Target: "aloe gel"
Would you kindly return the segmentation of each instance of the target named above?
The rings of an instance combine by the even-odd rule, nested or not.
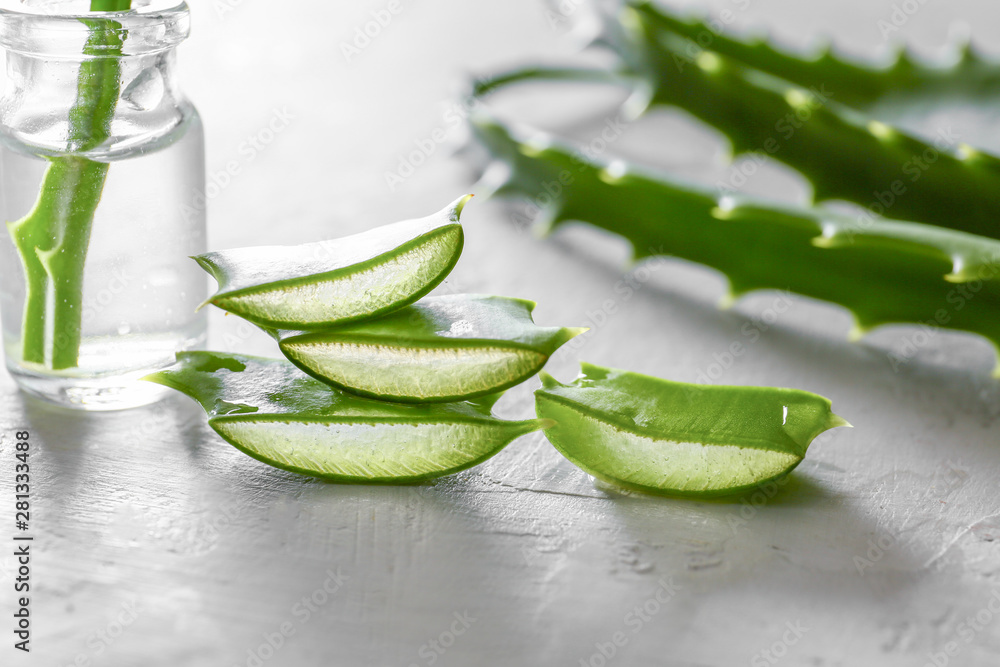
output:
[[[450,295],[426,298],[383,317],[312,333],[275,331],[282,352],[292,363],[321,381],[368,397],[403,402],[442,402],[463,400],[507,389],[537,373],[557,349],[585,329],[534,325],[531,314],[536,304],[532,302],[504,297],[483,295]]]
[[[484,462],[517,438],[552,424],[544,419],[503,421],[492,414],[492,407],[500,393],[470,401],[422,405],[399,404],[362,398],[333,388],[303,374],[287,361],[213,352],[188,352],[179,354],[176,364],[145,379],[183,392],[200,403],[208,415],[208,424],[229,443],[256,459],[279,468],[344,483],[411,483],[451,474]]]
[[[207,253],[193,258],[218,282],[218,291],[209,299],[210,303],[262,327],[277,329],[320,329],[386,314],[415,301],[438,285],[452,270],[460,257],[464,244],[464,233],[460,223],[461,212],[472,195],[466,195],[437,213],[426,217],[383,225],[355,235],[293,246],[257,246]]]
[[[545,436],[568,459],[591,475],[612,485],[648,493],[696,498],[734,495],[789,473],[802,461],[813,438],[829,429],[850,424],[832,412],[830,400],[804,390],[768,387],[700,385],[675,382],[634,373],[582,363],[581,376],[566,385],[543,373],[543,387],[536,392],[537,416],[555,421]]]

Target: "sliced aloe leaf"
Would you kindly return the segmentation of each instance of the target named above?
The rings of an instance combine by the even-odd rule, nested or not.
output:
[[[545,420],[504,421],[490,413],[498,394],[475,401],[428,405],[405,405],[372,400],[339,391],[305,375],[287,361],[202,351],[179,353],[176,365],[144,378],[185,393],[199,402],[207,412],[209,425],[226,440],[246,454],[276,467],[340,482],[367,483],[406,483],[447,475],[481,463],[518,437],[549,425]]]
[[[453,269],[462,251],[464,236],[459,220],[461,211],[472,195],[466,195],[437,214],[421,219],[402,221],[343,238],[294,246],[251,247],[204,254],[193,258],[219,282],[219,290],[208,302],[261,326],[275,328],[314,329],[386,313],[415,301],[439,284]]]
[[[281,351],[289,360],[317,379],[354,392],[380,399],[413,402],[462,400],[510,388],[537,373],[555,350],[585,329],[536,326],[532,320],[533,302],[505,297],[478,295],[450,295],[427,298],[375,320],[367,320],[319,332],[277,332]]]
[[[624,488],[665,495],[706,497],[736,494],[788,473],[802,460],[811,441],[824,430],[850,424],[831,412],[830,400],[802,390],[761,387],[717,386],[680,383],[583,363],[581,377],[565,386],[543,372],[543,387],[535,392],[537,416],[557,422],[545,435],[564,456],[591,475]]]

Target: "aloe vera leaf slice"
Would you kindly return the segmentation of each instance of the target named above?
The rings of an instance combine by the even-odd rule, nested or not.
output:
[[[532,320],[533,302],[508,297],[481,295],[448,295],[427,298],[377,319],[358,322],[319,332],[278,332],[280,350],[291,361],[313,377],[356,393],[385,400],[414,402],[463,400],[513,387],[537,373],[556,349],[586,329],[537,326]]]
[[[850,424],[831,412],[830,400],[802,390],[764,387],[693,385],[583,363],[581,376],[569,384],[562,384],[543,372],[543,387],[535,392],[537,416],[554,420],[557,424],[545,432],[548,439],[571,462],[595,477],[624,488],[658,494],[694,497],[731,496],[788,473],[801,462],[811,441],[824,430]]]
[[[626,238],[633,246],[636,259],[659,255],[677,257],[709,266],[726,274],[734,297],[759,289],[786,290],[844,306],[856,317],[855,335],[885,324],[911,323],[977,333],[1000,346],[1000,241],[927,225],[873,219],[859,222],[827,210],[775,205],[749,198],[726,196],[621,162],[588,161],[547,134],[516,132],[485,118],[475,125],[476,133],[506,173],[504,182],[492,184],[498,194],[534,198],[563,173],[574,175],[542,215],[549,230],[576,221],[589,223]]]
[[[463,248],[464,236],[459,220],[463,208],[472,195],[466,195],[436,214],[424,218],[399,222],[343,238],[294,246],[263,246],[208,253],[193,258],[220,283],[217,293],[209,299],[210,303],[263,327],[294,329],[315,329],[382,314],[416,301],[440,283],[455,266]]]
[[[331,387],[305,375],[287,361],[200,351],[178,353],[176,365],[144,378],[185,393],[199,402],[208,414],[209,425],[226,440],[249,456],[279,468],[340,482],[357,483],[409,483],[446,475],[474,466],[491,457],[516,438],[549,425],[545,420],[505,421],[492,416],[491,407],[499,395],[491,395],[478,401],[428,405],[397,404],[363,398]]]

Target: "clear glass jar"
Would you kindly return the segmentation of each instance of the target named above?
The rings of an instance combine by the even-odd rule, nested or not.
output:
[[[190,33],[188,6],[175,0],[134,0],[128,12],[89,12],[89,0],[0,0],[0,45],[6,52],[7,80],[0,106],[0,219],[7,223],[0,231],[0,311],[7,368],[23,391],[71,407],[92,410],[118,409],[151,403],[164,394],[164,388],[138,379],[172,362],[176,351],[202,344],[206,328],[204,315],[195,312],[207,293],[207,278],[188,256],[205,252],[203,128],[195,108],[178,89],[174,68],[176,47]]]

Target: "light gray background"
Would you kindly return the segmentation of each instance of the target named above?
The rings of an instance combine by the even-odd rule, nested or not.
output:
[[[426,643],[450,631],[457,612],[475,619],[435,665],[580,665],[621,630],[628,640],[609,665],[772,665],[761,652],[776,647],[782,665],[921,665],[954,640],[961,653],[949,664],[990,665],[1000,659],[1000,617],[969,635],[964,624],[1000,592],[1000,390],[989,374],[995,359],[989,344],[968,335],[915,336],[917,329],[893,327],[848,344],[849,317],[840,309],[796,298],[773,326],[755,325],[779,297],[773,293],[751,295],[726,312],[716,308],[725,283],[710,271],[673,262],[656,265],[631,299],[614,292],[627,254],[622,243],[579,228],[542,242],[509,223],[510,208],[478,198],[466,210],[467,248],[445,290],[498,293],[538,300],[539,323],[595,326],[576,347],[562,350],[549,366],[560,379],[572,378],[578,359],[692,381],[737,341],[747,348],[719,377],[719,382],[800,387],[826,395],[855,427],[821,435],[782,492],[759,507],[609,495],[557,454],[538,433],[522,439],[483,466],[433,484],[403,488],[339,487],[275,470],[242,455],[209,431],[195,403],[179,396],[147,409],[95,416],[61,412],[22,398],[0,371],[0,516],[12,516],[13,431],[30,426],[35,490],[34,644],[31,656],[14,655],[9,632],[14,560],[4,546],[0,555],[0,664],[247,666],[248,655],[287,622],[295,632],[264,665],[429,665]],[[468,75],[540,58],[570,58],[577,46],[567,27],[536,0],[401,2],[402,12],[350,63],[339,46],[388,2],[193,0],[194,36],[180,50],[182,78],[207,122],[209,173],[236,161],[241,171],[209,204],[211,247],[317,240],[435,211],[472,187],[472,169],[450,151],[462,136],[447,115]],[[892,2],[716,1],[700,7],[733,10],[738,30],[770,30],[789,47],[808,48],[828,37],[852,55],[876,58],[889,50],[875,22],[891,15]],[[676,113],[661,112],[628,129],[610,150],[709,183],[732,174],[724,141]],[[966,29],[988,50],[1000,51],[995,2],[930,0],[891,37],[933,53]],[[615,107],[568,89],[497,95],[498,112],[589,139]],[[918,131],[952,123],[965,141],[1000,148],[991,112],[957,107],[906,119]],[[235,319],[212,314],[212,348],[270,355],[270,342]],[[809,189],[788,169],[768,165],[744,189],[792,201],[806,199]],[[449,138],[393,192],[384,176],[439,127]],[[240,146],[269,124],[278,109],[294,118],[253,161]],[[344,581],[306,620],[294,605],[322,589],[330,570]],[[506,416],[530,415],[532,385],[514,391],[500,406]],[[911,341],[920,347],[914,359],[894,371],[887,354]],[[665,604],[652,603],[662,580],[678,590]],[[656,611],[637,623],[633,609],[648,604]],[[0,539],[8,543],[13,526],[0,522]]]

